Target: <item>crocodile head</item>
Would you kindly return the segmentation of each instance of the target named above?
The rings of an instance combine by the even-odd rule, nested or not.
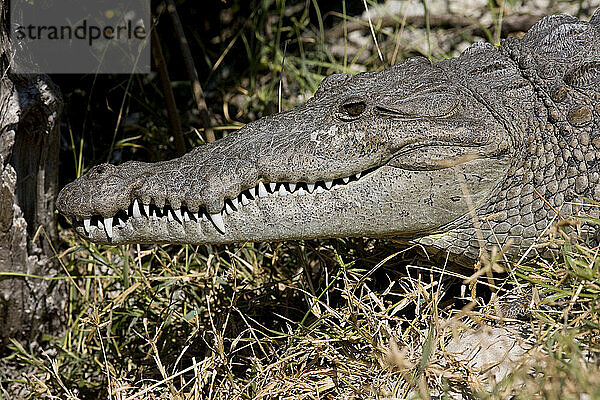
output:
[[[489,199],[511,164],[510,136],[505,126],[483,99],[449,73],[447,64],[432,65],[425,58],[414,58],[385,71],[355,75],[338,74],[326,77],[311,100],[295,109],[263,118],[216,142],[196,148],[180,158],[157,163],[129,162],[116,166],[106,164],[97,166],[61,190],[57,202],[59,211],[70,218],[76,230],[82,236],[99,243],[219,243],[355,236],[382,237],[386,236],[411,237],[439,232]]]
[[[600,200],[600,105],[600,46],[600,10],[588,23],[565,15],[545,17],[522,38],[506,38],[499,47],[476,43],[457,58],[433,64],[418,57],[384,71],[355,75],[336,74],[325,79],[311,100],[292,110],[263,118],[214,143],[198,147],[178,159],[151,164],[140,162],[97,166],[61,191],[56,207],[71,219],[79,235],[99,243],[218,243],[357,236],[407,238],[429,247],[441,248],[470,262],[479,256],[480,248],[512,243],[511,252],[533,248],[539,237],[557,218],[584,213],[598,219],[598,208],[585,206],[586,199]],[[586,226],[595,235],[596,227]]]

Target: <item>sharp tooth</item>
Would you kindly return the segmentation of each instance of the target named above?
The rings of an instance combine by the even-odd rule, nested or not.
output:
[[[206,213],[203,213],[201,216],[201,217],[204,222],[208,222],[209,218],[208,220],[208,217]]]
[[[183,220],[186,221],[186,222],[191,220],[190,215],[190,213],[188,212],[184,212],[183,215]]]
[[[90,222],[90,218],[84,218],[83,222],[84,224],[84,229],[86,234],[89,233],[91,224]]]
[[[287,197],[288,191],[286,189],[285,184],[281,184],[279,190],[279,196],[285,197],[286,195]]]
[[[181,209],[177,209],[173,212],[175,212],[175,215],[180,222],[183,221],[183,217],[182,214]]]
[[[150,217],[150,211],[149,213],[150,207],[150,206],[146,204],[144,204],[143,207],[144,211],[146,216]]]
[[[171,222],[173,222],[175,219],[173,214],[173,210],[169,209],[167,209],[167,213],[166,211],[168,221]]]
[[[125,221],[123,221],[119,219],[118,220],[118,227],[120,228],[124,228],[126,226]]]
[[[239,205],[239,202],[237,198],[235,198],[231,200],[232,202],[233,207],[236,209],[238,209]]]
[[[289,183],[288,185],[288,189],[292,194],[296,189],[296,185],[297,187],[296,183]]]
[[[262,198],[269,196],[265,186],[262,182],[259,182],[257,195]]]
[[[300,196],[304,196],[306,194],[305,190],[301,187],[300,187],[297,192],[297,195]]]
[[[335,184],[333,187],[333,189],[337,189],[341,187],[339,184]]]
[[[333,185],[333,181],[329,180],[331,181],[325,181],[325,186],[327,189],[331,189],[332,185]]]
[[[136,199],[133,204],[133,217],[136,218],[140,218],[142,217],[138,200]]]
[[[307,183],[307,189],[309,193],[312,193],[314,191],[315,185],[314,183]]]
[[[104,228],[104,223],[103,225],[102,220],[98,220],[97,225],[98,228],[103,230]]]
[[[358,180],[360,178],[362,173],[360,172],[358,173],[356,173],[355,176]]]
[[[345,177],[343,178],[342,179],[345,184],[347,184],[349,182],[350,178],[349,177]]]
[[[269,183],[270,192],[273,193],[275,192],[275,189],[277,184],[274,182],[270,182],[272,183]]]
[[[322,186],[318,185],[316,188],[316,192],[317,194],[324,193],[325,191],[325,190]]]
[[[221,212],[216,214],[211,214],[210,216],[213,223],[216,227],[221,233],[225,233],[225,227]]]
[[[225,211],[227,214],[231,214],[233,213],[233,209],[232,208],[227,201],[225,204]]]
[[[248,199],[244,194],[243,192],[240,196],[241,202],[242,205],[245,206],[250,203]]]
[[[108,239],[112,239],[113,235],[113,231],[112,226],[113,218],[111,217],[108,217],[104,218],[104,227],[108,237],[110,238]]]

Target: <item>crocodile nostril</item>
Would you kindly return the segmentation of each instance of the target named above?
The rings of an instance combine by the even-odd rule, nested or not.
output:
[[[110,166],[110,164],[101,164],[97,166],[96,166],[89,171],[87,175],[88,179],[89,178],[95,179],[100,178],[107,173]]]

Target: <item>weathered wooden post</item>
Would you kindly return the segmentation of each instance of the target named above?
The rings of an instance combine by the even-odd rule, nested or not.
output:
[[[11,337],[27,343],[37,340],[41,332],[52,332],[59,326],[64,312],[64,282],[33,277],[53,277],[59,272],[59,265],[54,255],[50,242],[56,243],[57,238],[55,209],[54,205],[58,183],[59,124],[62,100],[59,90],[46,75],[22,75],[12,74],[10,69],[11,45],[9,37],[8,0],[0,0],[0,352],[4,351]]]

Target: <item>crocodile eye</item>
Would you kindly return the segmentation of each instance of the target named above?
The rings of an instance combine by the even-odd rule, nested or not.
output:
[[[355,101],[351,101],[343,104],[340,108],[341,113],[343,118],[348,118],[352,119],[357,117],[361,115],[365,111],[366,107],[366,102],[359,100]]]

